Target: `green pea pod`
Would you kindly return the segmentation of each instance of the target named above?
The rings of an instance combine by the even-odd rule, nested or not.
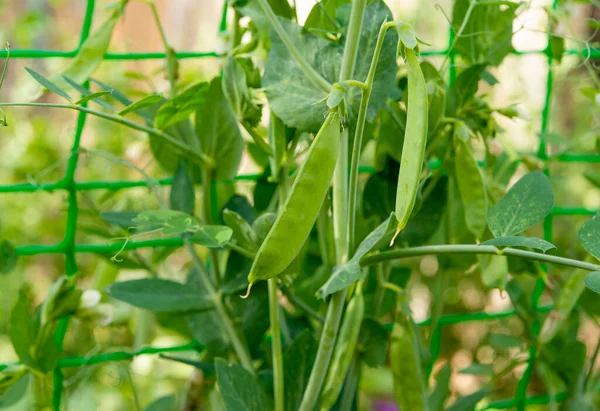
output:
[[[335,403],[343,385],[354,355],[360,329],[364,315],[364,300],[362,292],[358,292],[353,297],[349,303],[347,309],[339,334],[334,351],[333,357],[325,383],[322,396],[321,405],[321,410],[329,410]]]
[[[299,170],[282,210],[261,246],[252,265],[248,278],[250,285],[258,280],[264,280],[277,276],[290,265],[299,252],[307,239],[314,224],[327,194],[338,156],[340,144],[340,119],[338,113],[330,112],[323,125],[312,143],[305,160]]]
[[[417,343],[414,326],[411,321],[410,317],[407,313],[408,309],[404,307],[404,303],[400,298],[397,305],[395,322],[391,333],[390,354],[390,359],[393,376],[396,400],[400,410],[421,411],[428,411],[428,398],[423,373],[419,349]]]
[[[408,71],[408,88],[407,121],[397,188],[395,210],[398,223],[396,236],[406,225],[415,205],[427,139],[428,117],[428,105],[426,83],[415,53],[412,49],[407,48],[405,52]]]

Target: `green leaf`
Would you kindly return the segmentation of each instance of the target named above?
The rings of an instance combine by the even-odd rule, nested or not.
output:
[[[205,376],[214,375],[215,371],[215,368],[213,363],[192,360],[185,358],[178,357],[169,355],[161,354],[159,358],[184,364],[189,365],[199,370],[203,371]]]
[[[593,272],[588,274],[585,278],[585,286],[594,292],[600,294],[600,272]]]
[[[17,299],[10,313],[8,325],[8,335],[12,343],[15,352],[22,363],[34,368],[36,368],[36,363],[31,354],[31,348],[35,345],[37,333],[35,323],[30,311],[28,298],[23,290],[18,293]]]
[[[592,184],[596,187],[600,189],[600,173],[587,170],[583,172],[583,176]]]
[[[476,2],[469,17],[467,12],[472,2],[471,0],[457,0],[454,5],[452,19],[452,28],[456,34],[462,28],[461,36],[456,38],[454,47],[458,54],[471,64],[488,63],[497,67],[512,50],[513,22],[516,16],[516,11],[521,4],[503,1],[499,2],[487,2],[491,4],[476,4],[484,2]]]
[[[266,36],[269,32],[271,25],[262,8],[257,0],[233,0],[233,6],[243,15],[249,17],[252,21]],[[293,19],[294,13],[287,0],[268,0],[268,2],[275,15],[288,19]]]
[[[159,230],[165,235],[180,234],[188,232],[193,232],[199,228],[199,222],[192,216],[181,211],[173,210],[152,210],[139,213],[133,220],[136,229],[140,232],[147,232]]]
[[[539,171],[534,171],[521,178],[506,194],[502,199],[489,210],[488,217],[488,222],[490,229],[495,237],[511,236],[522,232],[533,225],[541,221],[551,212],[554,205],[554,196],[550,182],[547,176]]]
[[[82,105],[87,102],[90,101],[95,100],[96,102],[103,101],[99,98],[112,93],[110,92],[112,91],[98,91],[100,92],[95,92],[87,95],[78,100],[73,104],[78,105]]]
[[[482,64],[478,64],[467,68],[460,73],[455,81],[450,88],[448,95],[446,114],[451,117],[455,117],[458,111],[463,105],[474,97],[478,90],[479,82],[485,72],[486,65]]]
[[[38,73],[32,69],[25,67],[25,69],[37,82],[50,91],[64,98],[70,102],[72,102],[72,98],[65,91],[50,80]]]
[[[600,260],[600,219],[595,217],[592,219],[587,221],[581,228],[578,233],[578,238],[580,243],[584,248],[589,253],[596,258]]]
[[[215,310],[208,311],[195,313],[186,316],[186,322],[194,338],[201,344],[208,347],[228,347],[228,338],[222,329],[221,321]],[[187,281],[186,286],[194,291],[198,298],[205,299],[210,298],[202,281],[199,274],[196,269],[191,269]],[[251,294],[250,298],[254,297]]]
[[[478,403],[493,391],[489,388],[484,388],[469,395],[458,398],[451,406],[446,409],[446,411],[474,411]]]
[[[214,171],[214,178],[224,180],[233,178],[237,173],[244,148],[244,144],[235,116],[222,91],[220,78],[217,77],[210,82],[207,99],[203,104],[199,106],[196,112],[195,127],[202,151],[212,159],[216,165]]]
[[[68,84],[85,97],[90,96],[97,93],[92,93],[92,91],[85,87],[79,84],[72,79],[66,76],[61,76]],[[95,97],[91,100],[112,112],[117,111],[111,104],[95,95]],[[104,88],[103,92],[107,94],[113,94],[114,90],[109,88]]]
[[[209,94],[209,84],[205,81],[191,86],[176,96],[165,102],[160,108],[156,114],[155,121],[156,128],[163,130],[180,122],[187,119],[198,109],[206,105],[208,99],[210,104]]]
[[[269,409],[267,400],[256,378],[242,367],[236,364],[228,365],[226,361],[218,357],[215,361],[215,365],[217,376],[217,382],[220,393],[227,411],[252,411],[265,410]]]
[[[138,111],[154,106],[163,101],[163,97],[158,94],[150,94],[120,110],[118,113],[120,116],[124,116],[129,113]]]
[[[387,351],[388,334],[381,324],[376,319],[370,318],[365,318],[362,323],[359,336],[358,345],[358,349],[363,353],[361,357],[369,367],[381,367],[385,363]]]
[[[112,92],[110,96],[123,105],[127,106],[133,103],[126,95],[115,88],[96,79],[90,78],[90,81],[96,84],[104,90]],[[67,75],[65,79],[67,81]]]
[[[181,211],[188,214],[193,215],[195,208],[195,192],[193,183],[185,165],[181,159],[176,172],[173,178],[173,183],[171,187],[170,198],[171,209]]]
[[[540,250],[544,253],[554,248],[555,250],[556,246],[549,242],[539,238],[530,237],[514,236],[503,236],[487,240],[479,245],[489,245],[499,247],[523,247],[536,249]]]
[[[564,37],[557,36],[553,35],[555,36],[550,36],[550,44],[552,55],[553,60],[560,64],[564,55],[565,49],[565,41]]]
[[[62,76],[68,77],[79,83],[85,82],[96,70],[103,60],[104,56],[108,49],[114,28],[122,15],[128,0],[121,0],[116,6],[111,14],[101,25],[101,26],[90,35],[81,46],[77,55],[70,63],[69,66],[53,79],[59,83],[64,82]]]
[[[194,243],[205,247],[214,248],[222,247],[228,243],[233,235],[233,231],[230,227],[214,225],[205,225],[198,227],[191,239]]]
[[[116,225],[126,230],[130,230],[133,229],[136,223],[134,221],[136,217],[139,213],[136,211],[122,211],[118,212],[100,212],[100,218],[108,223]]]
[[[4,370],[0,372],[0,409],[10,407],[19,402],[26,394],[29,387],[30,377],[25,367],[21,366],[21,369],[14,373],[7,372],[10,370]]]
[[[381,245],[389,242],[395,231],[397,223],[396,218],[393,212],[388,219],[382,223],[363,240],[357,248],[355,253],[348,263],[336,269],[326,283],[318,290],[317,294],[322,298],[346,288],[363,277],[363,271],[360,266],[360,261],[363,256],[373,249]]]
[[[460,372],[458,373],[479,376],[488,376],[493,375],[494,372],[492,364],[486,364],[474,363],[458,371]]]
[[[477,258],[480,266],[482,282],[489,288],[499,288],[502,290],[505,288],[509,273],[507,260],[505,256],[491,255],[478,255]]]
[[[204,296],[198,294],[196,290],[183,284],[169,280],[157,278],[143,278],[145,279],[132,280],[114,283],[104,288],[104,290],[110,297],[127,303],[134,306],[156,312],[181,311],[186,312],[207,310],[213,307],[212,302]]]
[[[454,160],[456,180],[458,186],[461,199],[463,203],[466,223],[469,231],[475,235],[477,239],[482,237],[487,225],[486,222],[488,209],[487,192],[482,173],[473,154],[467,141],[455,136],[454,139],[455,159]]]
[[[351,4],[350,0],[323,0],[314,5],[305,22],[304,28],[316,34],[326,37],[327,33],[337,34],[342,32],[343,30],[337,18],[337,12],[342,6]]]
[[[317,349],[317,344],[309,330],[305,330],[298,335],[286,349],[284,355],[283,362],[285,366],[284,378],[285,402],[284,410],[297,410],[301,403],[302,397],[309,379]]]
[[[240,246],[250,251],[257,251],[260,244],[259,245],[258,239],[251,225],[242,217],[237,213],[226,208],[223,212],[223,217],[225,224],[233,230],[232,236]]]
[[[147,411],[173,411],[177,410],[177,399],[175,395],[169,395],[157,399],[144,410]]]
[[[244,67],[240,62],[241,60],[249,61],[250,67],[253,68],[251,59],[245,59],[232,57],[228,57],[223,67],[223,92],[227,99],[238,121],[247,123],[252,127],[256,127],[261,119],[261,106],[256,105],[252,100],[248,84],[247,76]]]
[[[74,289],[76,281],[76,276],[68,277],[64,275],[53,282],[48,291],[45,299],[40,308],[40,321],[42,326],[54,321],[58,320],[63,316],[75,313],[80,304],[82,291]]]
[[[273,32],[271,49],[265,67],[263,86],[273,111],[286,125],[315,133],[323,122],[323,105],[313,104],[328,98],[328,93],[314,85],[304,74],[300,67],[277,35]],[[314,67],[317,72],[332,84],[339,80],[339,62],[343,53],[343,41],[333,42],[308,32],[290,21],[281,19],[282,26],[305,59]],[[368,120],[372,121],[378,110],[384,107],[388,96],[393,89],[396,71],[396,59],[397,31],[389,30],[386,34],[376,73],[367,115]],[[354,78],[365,79],[368,73],[381,23],[386,19],[391,20],[392,15],[388,7],[380,0],[375,0],[366,8],[361,32],[358,55],[354,72]],[[351,118],[355,118],[360,100],[360,90],[353,88],[349,90],[347,99]],[[345,20],[341,25],[347,25]]]
[[[436,383],[435,387],[431,393],[429,397],[429,411],[442,411],[444,408],[444,404],[449,396],[450,394],[450,388],[449,386],[451,374],[451,367],[448,361],[441,370],[437,373],[436,378]]]
[[[519,337],[508,334],[496,333],[491,333],[488,337],[488,341],[490,346],[496,350],[502,350],[506,351],[508,349],[521,347],[523,344],[523,340]]]
[[[5,241],[0,242],[0,275],[6,274],[10,272],[16,266],[17,260],[17,255],[15,247],[9,241],[3,240]]]

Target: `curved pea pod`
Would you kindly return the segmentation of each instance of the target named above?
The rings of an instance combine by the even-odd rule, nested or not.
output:
[[[404,229],[409,219],[415,204],[424,157],[427,139],[428,117],[428,104],[426,83],[415,53],[412,49],[406,49],[406,62],[408,70],[408,86],[407,121],[397,188],[395,210],[398,222],[397,233]]]
[[[416,338],[414,327],[408,314],[408,309],[404,307],[404,303],[399,299],[397,306],[395,322],[391,333],[390,352],[390,359],[394,383],[394,389],[397,403],[400,409],[404,411],[428,411],[428,398],[423,373],[420,354]]]
[[[346,314],[344,318],[336,344],[331,364],[323,390],[321,405],[321,410],[329,410],[335,403],[343,385],[354,355],[360,329],[364,315],[364,299],[362,293],[356,293],[349,303]]]
[[[336,112],[330,112],[311,145],[306,158],[300,169],[282,209],[273,226],[259,249],[250,271],[248,278],[250,284],[260,280],[264,280],[277,276],[287,268],[298,254],[307,239],[316,220],[327,193],[337,160],[340,143],[340,118]]]

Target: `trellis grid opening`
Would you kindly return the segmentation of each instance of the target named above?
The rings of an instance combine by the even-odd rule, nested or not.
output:
[[[87,113],[79,111],[75,132],[64,178],[54,183],[0,185],[0,193],[23,193],[65,191],[69,197],[64,239],[55,245],[24,245],[16,248],[17,256],[33,256],[43,254],[63,254],[66,258],[65,271],[68,276],[75,276],[77,272],[77,254],[86,253],[104,255],[122,250],[131,250],[147,248],[184,246],[182,238],[167,238],[106,244],[77,244],[75,240],[79,212],[77,192],[93,190],[117,190],[148,186],[148,180],[130,181],[75,181],[80,151],[80,141],[86,122]],[[61,358],[54,371],[54,389],[52,397],[53,408],[57,411],[61,409],[64,388],[62,370],[66,368],[81,367],[110,362],[130,360],[137,356],[186,351],[202,351],[204,347],[194,341],[186,344],[166,347],[145,347],[135,351],[118,351],[89,356]],[[527,388],[533,373],[538,348],[534,345],[530,347],[526,370],[518,384],[514,398],[489,403],[484,409],[507,409],[515,407],[521,411],[527,405],[547,404],[551,401],[564,401],[567,393],[560,393],[553,397],[548,395],[527,396]],[[514,309],[496,313],[479,312],[447,315],[441,317],[432,333],[431,342],[432,363],[436,361],[441,349],[443,327],[466,322],[497,320],[515,315]],[[30,49],[10,50],[10,58],[74,58],[90,34],[96,0],[88,0],[78,47],[70,51],[59,51]],[[530,54],[544,55],[547,59],[547,77],[545,97],[542,113],[540,132],[545,134],[549,129],[550,112],[553,90],[553,55],[551,45],[551,34],[549,34],[546,49],[512,52],[517,55]],[[579,154],[565,153],[555,156],[548,156],[546,144],[542,138],[535,156],[546,164],[545,172],[549,175],[548,162],[575,163],[600,163],[600,154]],[[581,207],[567,207],[555,206],[543,223],[544,240],[551,242],[554,216],[577,216],[594,215],[599,211]],[[456,80],[455,53],[451,48],[455,37],[451,28],[448,47],[444,50],[430,50],[420,53],[425,56],[450,55],[449,85]],[[166,54],[161,52],[141,53],[105,53],[104,60],[141,60],[166,58]],[[544,280],[538,277],[532,298],[533,308],[541,313],[549,312],[553,305],[538,305],[544,288]],[[218,52],[185,51],[176,53],[177,59],[221,58]],[[565,54],[600,59],[600,48],[565,50]],[[61,348],[69,323],[69,317],[62,317],[55,335],[55,342]],[[224,32],[227,28],[228,1],[224,1],[219,32]],[[235,181],[255,181],[261,176],[255,173],[235,176]],[[531,331],[534,336],[540,335],[541,322],[533,322]],[[374,167],[360,166],[359,173],[374,173]],[[171,185],[172,178],[154,180],[158,185]],[[553,0],[552,8],[557,9],[558,0]],[[7,368],[9,364],[0,364],[0,371]],[[418,324],[422,326],[430,324],[429,319]],[[216,206],[217,198],[211,194],[211,200]],[[6,57],[7,51],[0,51],[0,57]],[[386,328],[390,331],[391,323]]]

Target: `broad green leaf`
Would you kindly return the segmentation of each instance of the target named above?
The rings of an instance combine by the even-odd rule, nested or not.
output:
[[[16,302],[11,311],[8,324],[8,335],[12,343],[15,352],[21,362],[31,367],[36,368],[35,360],[32,358],[31,349],[35,345],[37,335],[35,323],[29,308],[29,301],[24,291],[19,291]]]
[[[79,105],[83,105],[83,104],[93,100],[97,102],[104,101],[99,98],[112,93],[110,92],[112,91],[98,91],[100,92],[95,92],[87,95],[76,101],[74,104]]]
[[[375,135],[376,141],[376,155],[375,164],[378,171],[385,171],[386,166],[390,169],[388,157],[392,158],[396,162],[400,164],[403,147],[406,124],[407,114],[405,109],[401,107],[399,102],[389,100],[384,109],[380,111],[375,120],[377,126]],[[394,165],[395,170],[386,174],[386,180],[394,180],[394,189],[397,184],[397,166]],[[370,200],[376,202],[381,199],[377,196]],[[390,209],[385,209],[385,216]],[[395,200],[395,191],[394,193],[394,202]]]
[[[460,73],[455,81],[449,89],[447,103],[446,114],[451,117],[455,117],[458,111],[463,105],[474,97],[478,90],[478,85],[485,70],[485,65],[481,64],[477,64],[467,68]]]
[[[25,67],[25,69],[37,82],[50,91],[64,98],[70,102],[72,102],[72,98],[60,87],[50,80],[38,73],[32,69]]]
[[[474,363],[460,370],[459,369],[459,373],[464,374],[468,374],[478,376],[489,376],[494,374],[493,366],[490,364],[486,364]]]
[[[177,399],[175,395],[169,395],[160,398],[156,400],[145,409],[145,411],[177,411]]]
[[[232,5],[243,15],[249,17],[256,26],[264,33],[265,37],[269,32],[271,28],[271,25],[267,17],[266,17],[258,0],[234,0]],[[294,13],[287,0],[268,0],[269,4],[275,15],[290,20],[294,17]]]
[[[100,218],[108,223],[116,225],[126,230],[132,230],[136,224],[134,221],[136,217],[139,213],[136,211],[122,211],[120,212],[104,212],[100,213]]]
[[[27,372],[27,369],[23,366],[19,366],[17,370],[5,369],[7,370],[0,371],[0,409],[10,407],[17,403],[26,395],[30,381],[30,376]]]
[[[490,4],[477,4],[482,2],[475,2],[475,6],[469,15],[466,15],[472,0],[457,0],[454,5],[452,17],[452,28],[456,34],[462,28],[461,36],[456,38],[454,47],[458,54],[471,64],[483,63],[498,66],[507,55],[513,51],[512,43],[513,27],[513,21],[520,4],[505,1],[497,2],[486,2]]]
[[[213,225],[204,225],[198,227],[191,238],[194,243],[205,247],[214,248],[222,247],[228,243],[232,237],[233,231],[230,227]]]
[[[477,258],[480,266],[482,282],[489,288],[497,288],[504,289],[507,281],[509,272],[508,269],[507,257],[495,255],[478,255]]]
[[[539,171],[534,171],[521,178],[506,194],[502,199],[489,210],[488,217],[488,223],[491,230],[495,237],[511,236],[522,232],[533,225],[541,221],[551,212],[554,205],[554,196],[550,182],[547,176]]]
[[[128,0],[119,0],[119,1],[109,17],[103,22],[101,26],[90,35],[81,46],[77,55],[70,63],[69,66],[53,79],[59,83],[64,82],[62,76],[68,77],[79,83],[85,82],[96,70],[103,60],[104,56],[108,49],[114,28],[122,15]]]
[[[164,130],[182,121],[187,119],[198,109],[206,105],[208,99],[210,105],[209,90],[209,84],[205,81],[191,86],[174,97],[166,101],[160,108],[156,114],[155,121],[155,126],[159,129]]]
[[[546,343],[550,342],[558,333],[567,319],[568,319],[584,291],[587,284],[587,278],[594,273],[590,273],[586,270],[576,269],[568,275],[569,276],[565,284],[561,286],[560,293],[555,301],[555,307],[545,319],[541,332],[541,340]]]
[[[200,227],[199,222],[192,216],[181,211],[173,210],[152,210],[139,213],[133,220],[136,229],[140,232],[147,232],[159,230],[165,235],[180,234],[188,232],[193,232]]]
[[[223,212],[223,217],[225,224],[233,230],[233,237],[240,246],[250,251],[257,251],[259,246],[257,237],[251,225],[242,217],[237,213],[226,208]]]
[[[174,176],[170,194],[170,204],[172,209],[180,211],[192,215],[194,214],[195,206],[195,192],[193,183],[184,162],[181,160]]]
[[[585,278],[585,286],[596,293],[600,294],[600,272],[593,272],[588,274]]]
[[[0,242],[0,275],[6,274],[10,272],[16,265],[17,261],[17,255],[15,247],[9,241],[3,240],[5,241]]]
[[[460,138],[454,137],[454,143],[455,157],[454,162],[456,179],[461,199],[463,203],[466,222],[468,230],[475,235],[477,239],[482,237],[487,225],[486,221],[488,208],[487,193],[485,184],[482,173],[473,154],[467,141]]]
[[[266,63],[263,85],[273,111],[286,125],[315,133],[322,125],[324,105],[313,104],[328,97],[328,93],[314,85],[305,75],[278,36],[273,32],[271,49]],[[317,71],[323,77],[332,84],[339,80],[339,62],[343,53],[343,42],[336,43],[305,31],[299,26],[289,21],[281,19],[281,24],[302,55]],[[396,31],[390,29],[386,35],[375,78],[367,115],[368,120],[372,120],[380,108],[384,107],[388,96],[393,89],[396,70],[396,48],[398,36]],[[353,78],[365,79],[369,70],[380,25],[386,19],[391,20],[392,16],[388,7],[380,0],[375,0],[366,7],[359,46],[361,51],[358,55]],[[350,117],[355,118],[360,98],[360,91],[353,88],[348,93]]]
[[[221,80],[217,77],[210,82],[206,101],[197,108],[195,122],[196,134],[203,152],[215,162],[214,177],[218,179],[231,179],[236,175],[241,160],[244,144],[235,116],[224,95],[221,86]]]
[[[341,6],[352,4],[349,0],[322,0],[313,6],[305,22],[304,27],[313,33],[326,37],[327,33],[335,34],[340,33],[344,30],[343,29],[337,17],[337,13]]]
[[[540,250],[544,253],[554,248],[555,250],[556,246],[549,242],[542,239],[533,237],[511,236],[503,236],[487,240],[479,245],[489,245],[499,247],[523,247],[536,249]]]
[[[578,386],[580,383],[581,376],[585,369],[586,364],[587,352],[586,345],[578,340],[574,339],[563,344],[556,352],[554,358],[551,359],[549,364],[561,377],[565,383],[567,388],[571,395],[575,395],[579,391]]]
[[[129,105],[118,112],[119,116],[124,116],[129,113],[139,111],[156,105],[163,101],[163,97],[158,94],[152,94],[147,96],[146,96],[139,100]]]
[[[175,174],[181,158],[181,153],[175,149],[163,139],[155,135],[149,135],[150,148],[154,156],[160,165],[169,173]],[[197,151],[201,151],[200,143],[196,135],[192,122],[188,114],[184,120],[165,129],[165,132],[186,144],[188,146]],[[204,166],[197,161],[190,161],[188,164],[188,171],[194,183],[199,185],[202,181],[202,167]],[[153,118],[145,119],[151,126],[154,122]],[[158,106],[152,108],[148,111],[155,110]],[[141,115],[146,111],[142,111],[137,114]]]
[[[450,407],[446,408],[446,411],[474,411],[478,403],[493,391],[489,388],[484,388],[478,391],[477,391],[472,394],[458,398]]]
[[[488,341],[490,346],[496,350],[506,350],[510,348],[520,347],[524,343],[522,339],[518,337],[509,334],[495,333],[491,333],[488,337]]]
[[[584,248],[589,253],[597,259],[600,260],[600,220],[596,217],[592,219],[587,221],[581,228],[578,233],[578,238],[580,243]]]
[[[215,361],[218,388],[225,405],[226,411],[252,411],[265,410],[269,409],[268,402],[265,395],[256,378],[248,371],[239,365],[235,364],[228,365],[226,361],[218,357]]]
[[[388,334],[379,321],[372,318],[365,318],[362,323],[359,336],[358,344],[358,348],[361,352],[361,357],[369,367],[381,367],[385,363],[387,351]]]
[[[285,410],[297,410],[301,404],[302,396],[306,387],[314,361],[316,354],[317,344],[309,330],[305,330],[293,340],[291,344],[285,349],[283,361],[285,368],[284,372]]]
[[[209,310],[213,306],[211,300],[199,294],[196,290],[183,284],[169,280],[157,278],[145,278],[143,279],[117,282],[105,287],[104,291],[111,297],[118,300],[123,301],[134,306],[156,312],[180,311],[184,312]]]
[[[361,258],[374,248],[383,243],[389,242],[395,231],[397,223],[396,218],[393,212],[388,219],[382,223],[363,240],[357,248],[354,255],[347,264],[337,268],[326,283],[317,292],[322,299],[329,295],[346,288],[363,277],[363,271],[360,265]]]
[[[448,361],[441,370],[437,373],[436,378],[436,383],[435,387],[431,393],[429,397],[429,407],[430,411],[442,411],[444,408],[444,404],[449,396],[450,394],[450,386],[449,388],[451,373],[451,367]]]
[[[227,99],[238,121],[249,124],[252,127],[256,127],[260,121],[261,117],[261,106],[256,105],[252,100],[247,78],[246,71],[240,61],[244,60],[248,61],[252,64],[251,59],[245,59],[233,57],[228,57],[223,67],[223,92]]]

